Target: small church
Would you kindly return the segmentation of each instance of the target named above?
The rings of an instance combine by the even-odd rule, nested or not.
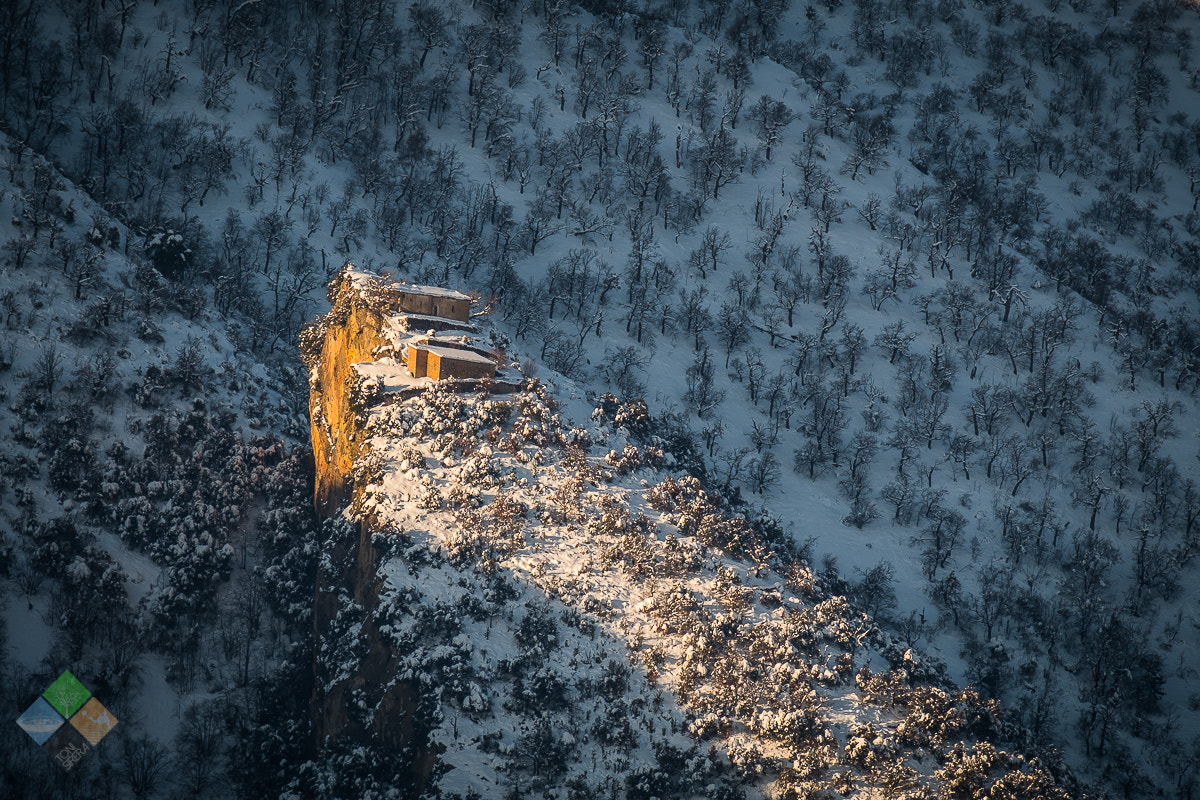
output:
[[[415,315],[447,319],[465,323],[469,322],[469,314],[472,300],[469,296],[460,292],[431,286],[403,283],[392,283],[386,289],[392,310],[400,314]]]
[[[406,346],[406,363],[413,377],[429,377],[435,380],[454,379],[492,379],[496,373],[496,365],[493,359],[477,351],[465,342],[435,339],[431,331],[445,326],[437,323],[442,320],[450,320],[461,324],[452,327],[463,329],[473,329],[469,317],[472,300],[467,294],[438,287],[395,282],[386,288],[389,304],[395,313],[407,317],[406,328],[427,328],[431,334],[409,341]]]
[[[428,377],[438,380],[446,378],[473,378],[484,379],[494,377],[496,370],[495,362],[490,358],[474,351],[467,349],[434,345],[427,343],[410,342],[407,347],[407,363],[409,370],[414,377]]]

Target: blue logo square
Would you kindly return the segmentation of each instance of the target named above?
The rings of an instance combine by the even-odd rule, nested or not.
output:
[[[44,697],[39,697],[31,705],[16,721],[19,726],[29,734],[40,747],[66,722],[62,717]]]

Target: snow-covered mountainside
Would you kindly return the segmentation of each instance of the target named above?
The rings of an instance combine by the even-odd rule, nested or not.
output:
[[[544,489],[632,445],[662,449],[666,461],[625,488],[651,548],[683,537],[647,497],[669,460],[723,510],[770,528],[770,547],[798,558],[820,589],[806,604],[846,597],[849,610],[1003,712],[1026,752],[1061,760],[1093,795],[1194,797],[1200,760],[1197,440],[1200,115],[1192,2],[830,0],[809,6],[771,0],[723,2],[240,0],[11,1],[0,5],[0,259],[0,409],[6,437],[0,481],[0,566],[7,580],[4,706],[14,717],[65,666],[124,702],[122,724],[74,778],[58,776],[12,725],[0,750],[6,791],[22,794],[230,794],[363,797],[389,768],[351,742],[315,742],[309,629],[320,556],[346,546],[343,524],[309,518],[302,326],[331,308],[321,293],[343,263],[483,296],[493,348],[542,386],[530,403],[554,403],[597,444],[569,469],[553,446],[544,464],[506,466]],[[559,584],[602,585],[620,565],[570,555],[605,511],[580,503],[583,521],[540,520],[538,488],[513,487],[502,470],[496,484],[419,521],[420,498],[397,510],[418,553],[444,553],[475,518],[490,533],[496,489],[518,496],[530,538],[493,577],[465,564],[413,563],[422,606],[475,594],[442,591],[452,566],[492,599],[485,626],[520,626],[525,605]],[[696,707],[671,667],[646,667],[644,648],[626,635],[654,624],[645,593],[613,613],[576,610],[620,647],[577,645],[628,668],[632,687],[654,672],[665,716],[630,708],[638,748],[660,740],[687,753]],[[638,797],[636,781],[603,748],[581,782],[524,760],[511,735],[473,747],[514,765],[497,792],[579,796],[587,789]],[[582,765],[597,741],[552,739],[578,710],[507,710],[500,701],[493,731],[534,724]],[[468,613],[457,630],[475,668],[519,655]],[[454,740],[454,715],[471,693],[419,714],[450,764],[480,730]],[[759,724],[750,713],[710,732],[719,764]],[[610,418],[641,398],[660,443],[637,441]],[[840,697],[817,676],[806,686],[830,706],[862,702],[870,690],[843,682]],[[409,445],[441,471],[469,455],[421,439]],[[825,713],[838,759],[849,750],[851,710]],[[903,783],[868,791],[862,765],[848,761],[856,792],[897,797],[924,791]],[[767,585],[737,569],[751,626]],[[960,756],[905,761],[926,780]],[[644,795],[704,793],[699,784],[647,788]],[[478,690],[511,695],[497,666]],[[967,782],[947,793],[977,797],[989,790]],[[429,477],[449,504],[450,473]],[[618,493],[602,479],[579,495]]]
[[[0,460],[0,575],[6,580],[0,632],[4,726],[0,726],[0,795],[5,797],[156,796],[169,789],[218,790],[235,772],[221,745],[257,725],[272,681],[295,681],[297,669],[311,660],[312,556],[302,551],[318,537],[310,499],[311,457],[299,441],[304,434],[303,373],[296,364],[266,363],[236,346],[198,285],[169,281],[140,257],[125,255],[131,233],[43,159],[3,137],[7,171],[0,209],[11,258],[0,275],[4,313],[0,421],[7,436]],[[12,723],[63,670],[70,670],[119,720],[116,730],[68,774]],[[293,717],[304,698],[276,700],[280,719]]]
[[[482,797],[503,787],[522,796],[554,796],[563,785],[582,798],[620,792],[636,797],[810,796],[835,788],[844,796],[905,791],[933,795],[970,787],[986,796],[1066,798],[1074,779],[1054,755],[1050,768],[1011,749],[1030,746],[1030,733],[1005,720],[1001,706],[970,688],[954,689],[940,670],[830,589],[772,517],[737,515],[693,475],[679,472],[672,446],[640,400],[622,404],[606,393],[593,411],[577,400],[561,405],[536,378],[516,386],[499,381],[414,379],[399,354],[418,344],[402,314],[388,307],[387,283],[348,269],[334,281],[335,308],[307,335],[324,341],[312,364],[318,487],[338,487],[356,531],[323,558],[317,589],[317,733],[403,754],[393,769],[410,774],[428,792]],[[350,342],[361,358],[345,365]]]

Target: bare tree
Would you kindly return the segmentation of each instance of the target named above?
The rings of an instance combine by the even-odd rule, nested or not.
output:
[[[726,351],[725,367],[728,368],[732,351],[749,340],[750,327],[748,315],[744,308],[727,303],[723,303],[717,317],[717,330],[718,338],[724,346]]]
[[[795,116],[786,104],[767,95],[762,95],[756,103],[750,108],[748,115],[754,124],[754,131],[764,149],[767,160],[771,159],[772,148],[779,144],[782,140],[783,131]]]
[[[779,481],[781,474],[780,466],[777,457],[769,450],[750,460],[747,470],[747,474],[751,490],[757,494],[761,494]]]
[[[155,795],[165,782],[166,773],[170,765],[168,750],[160,743],[145,736],[125,740],[122,762],[125,779],[137,800],[145,800]]]
[[[702,277],[706,277],[706,270],[710,269],[715,272],[720,264],[724,262],[724,255],[732,246],[732,240],[729,234],[714,225],[710,225],[705,231],[698,246],[693,252],[693,258],[689,261],[700,269]]]
[[[176,736],[176,755],[175,764],[179,778],[187,791],[200,795],[214,784],[222,770],[223,751],[223,733],[220,706],[214,701],[204,703],[196,703],[186,709]]]
[[[851,596],[863,611],[873,618],[879,618],[895,609],[898,601],[894,588],[895,580],[895,569],[889,561],[881,561],[875,566],[865,571],[859,568],[855,571],[862,577],[851,586]]]
[[[450,41],[447,30],[451,23],[450,19],[440,7],[426,0],[419,0],[409,7],[409,17],[413,24],[413,30],[421,44],[421,53],[418,65],[423,68],[428,54],[433,48],[449,45]]]
[[[686,381],[687,389],[684,396],[685,400],[701,418],[706,417],[724,398],[724,392],[714,386],[715,369],[709,348],[705,346],[699,352],[695,361],[686,371]]]

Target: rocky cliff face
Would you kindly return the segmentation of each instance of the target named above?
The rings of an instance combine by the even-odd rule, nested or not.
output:
[[[310,416],[316,471],[315,505],[321,518],[329,518],[352,501],[352,474],[365,452],[361,417],[365,409],[356,393],[358,382],[353,364],[375,361],[377,350],[385,343],[381,333],[385,318],[377,307],[372,307],[358,288],[344,281],[336,290],[333,310],[311,335],[320,337],[320,345],[310,384]]]
[[[378,524],[368,516],[344,514],[361,489],[362,469],[368,453],[365,430],[366,412],[378,398],[364,383],[355,365],[373,361],[392,350],[384,331],[390,318],[388,308],[373,291],[376,285],[344,272],[329,287],[334,310],[304,333],[302,348],[310,369],[310,417],[316,469],[315,507],[332,532],[326,539],[314,602],[315,684],[312,707],[315,748],[333,751],[344,745],[365,745],[383,749],[385,763],[394,765],[400,780],[411,785],[415,797],[429,780],[438,758],[427,745],[416,683],[394,679],[398,655],[381,636],[373,617],[379,601],[380,582],[376,573]]]

